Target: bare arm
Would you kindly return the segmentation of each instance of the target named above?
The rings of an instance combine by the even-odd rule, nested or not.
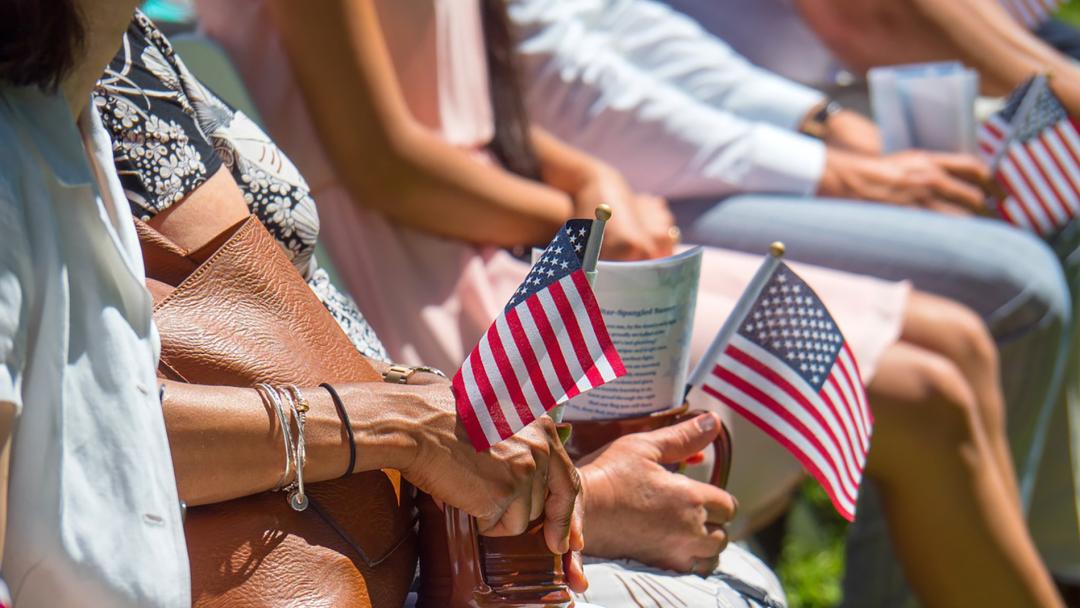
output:
[[[851,67],[863,71],[875,66],[934,60],[959,60],[979,70],[984,93],[1000,95],[1007,93],[1033,74],[1050,70],[1061,77],[1054,80],[1054,88],[1074,114],[1080,111],[1080,73],[1070,61],[1042,42],[1009,15],[996,0],[797,0],[801,15],[826,45]]]
[[[213,503],[249,495],[272,489],[280,479],[285,464],[282,433],[276,412],[252,389],[204,386],[165,382],[164,411],[180,496],[190,505]],[[395,421],[385,412],[400,408],[387,407],[394,394],[393,385],[376,383],[336,387],[347,402],[357,444],[364,447],[357,450],[357,471],[404,467],[408,462],[408,441],[399,420]],[[305,433],[308,457],[304,480],[314,482],[341,476],[347,465],[349,449],[338,415],[328,393],[322,388],[308,388],[301,391],[310,404]]]
[[[478,163],[461,150],[450,145],[415,120],[404,101],[380,27],[377,11],[373,0],[339,0],[310,3],[276,0],[270,3],[288,53],[321,138],[335,168],[354,200],[384,213],[393,220],[418,229],[470,241],[504,246],[545,241],[572,212],[571,200],[563,192],[517,177],[499,168]]]

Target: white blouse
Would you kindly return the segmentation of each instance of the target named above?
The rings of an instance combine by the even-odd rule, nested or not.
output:
[[[45,95],[35,88],[0,88],[0,402],[21,411],[14,426],[6,544],[2,572],[19,606],[190,607],[189,571],[175,480],[155,378],[159,346],[138,243],[113,162],[110,140],[92,103],[75,123],[61,94]]]

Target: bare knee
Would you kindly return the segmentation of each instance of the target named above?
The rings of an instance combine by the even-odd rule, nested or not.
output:
[[[969,308],[952,300],[916,291],[912,298],[904,329],[904,338],[923,348],[939,353],[952,361],[968,378],[988,378],[996,381],[999,362],[997,345],[981,317]]]
[[[981,372],[996,376],[999,363],[997,346],[983,320],[972,310],[956,303],[949,315],[949,322],[955,334],[951,339],[955,342],[954,348],[946,354],[963,370],[973,373]]]
[[[974,392],[958,366],[948,358],[927,350],[913,349],[917,354],[906,359],[898,380],[904,384],[893,395],[880,397],[875,404],[875,414],[878,419],[878,430],[902,443],[924,445],[928,443],[951,444],[971,436],[978,419],[977,404]]]

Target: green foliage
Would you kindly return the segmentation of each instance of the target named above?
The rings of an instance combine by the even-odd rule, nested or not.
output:
[[[787,523],[787,531],[777,571],[785,590],[791,608],[825,608],[837,605],[841,598],[841,580],[844,568],[844,540],[847,523],[836,514],[826,494],[814,480],[808,480],[803,485],[793,504]]]
[[[1080,26],[1080,1],[1076,0],[1071,0],[1064,5],[1058,14],[1062,19],[1068,21],[1074,25]]]

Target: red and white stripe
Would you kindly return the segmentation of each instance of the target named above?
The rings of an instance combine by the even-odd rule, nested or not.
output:
[[[596,299],[583,271],[578,270],[542,289],[499,317],[488,330],[454,377],[452,386],[455,394],[459,416],[475,448],[482,451],[509,437],[554,407],[581,393],[604,384],[625,374],[625,369],[606,330]]]
[[[1002,5],[1011,16],[1028,27],[1033,29],[1048,20],[1064,2],[1064,0],[1001,0]]]
[[[739,334],[735,334],[703,384],[703,389],[745,417],[787,448],[822,485],[838,512],[847,520],[853,520],[858,492],[869,446],[873,422],[857,365],[848,347],[844,344],[821,390],[816,392],[784,361]]]
[[[999,212],[1009,222],[1044,236],[1052,234],[1064,226],[1080,213],[1080,134],[1077,123],[1072,119],[1064,119],[1027,141],[1010,143],[997,168],[995,176],[1005,188],[1007,194],[999,205]]]

